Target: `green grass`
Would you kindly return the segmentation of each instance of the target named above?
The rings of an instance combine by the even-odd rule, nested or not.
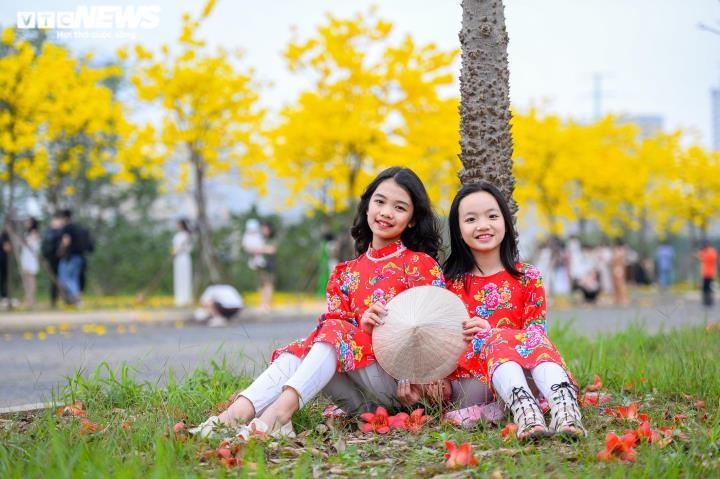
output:
[[[296,441],[252,442],[242,451],[244,466],[228,470],[215,456],[216,443],[191,438],[184,442],[173,434],[172,425],[185,418],[190,425],[201,421],[232,393],[247,384],[250,378],[241,377],[224,362],[214,363],[179,382],[171,376],[166,386],[134,382],[130,368],[113,371],[104,363],[87,378],[77,373],[56,396],[63,405],[82,399],[89,420],[105,427],[104,431],[84,434],[79,418],[57,416],[54,411],[10,415],[0,418],[0,478],[50,477],[54,478],[97,477],[159,478],[172,477],[432,477],[443,474],[447,477],[720,477],[720,362],[715,358],[720,348],[720,329],[696,328],[649,336],[638,328],[589,340],[567,328],[550,331],[580,385],[591,383],[597,373],[604,382],[603,391],[614,395],[610,407],[638,401],[654,427],[674,425],[673,415],[686,414],[688,419],[678,423],[687,440],[676,440],[666,447],[639,445],[635,464],[598,462],[597,457],[608,431],[621,432],[638,424],[621,421],[602,414],[602,408],[592,407],[583,409],[589,436],[571,445],[552,439],[533,445],[520,445],[514,440],[502,441],[499,428],[479,426],[469,431],[438,423],[438,413],[418,436],[395,431],[385,436],[362,435],[352,420],[323,421],[320,413],[325,405],[319,400],[297,414],[294,421],[296,432],[307,431]],[[479,465],[459,472],[446,471],[444,457],[446,440],[472,442]],[[695,409],[695,399],[705,400],[705,409]],[[122,423],[133,422],[130,429],[123,428]]]

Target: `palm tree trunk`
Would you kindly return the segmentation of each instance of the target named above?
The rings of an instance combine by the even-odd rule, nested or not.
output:
[[[462,67],[460,77],[461,101],[461,152],[460,157],[463,167],[459,174],[461,181],[466,183],[481,179],[494,183],[504,193],[514,218],[517,211],[517,205],[512,198],[515,182],[512,172],[512,141],[510,133],[509,71],[507,57],[508,37],[505,25],[504,8],[501,0],[462,0],[463,17],[460,35]]]

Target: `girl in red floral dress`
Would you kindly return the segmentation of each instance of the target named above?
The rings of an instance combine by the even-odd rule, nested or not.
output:
[[[511,410],[518,428],[517,437],[522,440],[558,433],[566,437],[578,437],[585,434],[577,399],[577,387],[561,356],[546,334],[546,304],[542,278],[539,271],[532,265],[519,262],[515,231],[507,204],[499,190],[490,183],[480,182],[463,186],[454,198],[449,215],[451,252],[444,266],[448,289],[456,293],[465,303],[471,317],[464,326],[466,336],[472,336],[465,353],[460,357],[459,366],[485,383],[491,383],[494,390]],[[530,372],[537,388],[549,402],[551,417],[549,430],[526,379],[525,371]]]
[[[252,420],[247,426],[241,426],[238,436],[245,439],[254,431],[277,435],[293,436],[291,416],[333,381],[330,387],[353,388],[365,392],[373,388],[381,389],[385,395],[395,394],[395,381],[376,364],[372,346],[371,327],[381,323],[385,312],[384,304],[403,290],[416,286],[433,284],[444,288],[444,279],[436,258],[440,244],[439,230],[424,186],[416,174],[407,168],[395,167],[381,172],[362,194],[351,230],[357,255],[355,259],[337,265],[329,279],[327,287],[327,312],[319,317],[317,327],[309,336],[273,352],[271,365],[246,389],[230,407],[219,416],[213,416],[190,432],[205,436],[211,435],[216,425],[224,424],[230,427]]]

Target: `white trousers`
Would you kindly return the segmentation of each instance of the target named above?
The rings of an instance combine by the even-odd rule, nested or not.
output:
[[[300,408],[309,402],[328,384],[335,374],[337,359],[335,348],[325,343],[318,342],[314,344],[303,360],[289,353],[283,353],[247,388],[239,394],[248,399],[253,405],[256,416],[260,416],[264,410],[278,398],[285,387],[291,387],[298,393]]]
[[[492,377],[492,384],[497,394],[509,405],[512,401],[512,389],[515,387],[524,387],[527,391],[531,391],[526,379],[525,372],[521,366],[517,363],[512,361],[508,361],[497,367]],[[546,399],[552,396],[551,386],[564,382],[570,382],[566,372],[560,365],[552,362],[542,362],[529,371],[538,390]]]

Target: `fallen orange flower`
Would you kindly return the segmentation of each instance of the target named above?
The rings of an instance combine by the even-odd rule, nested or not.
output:
[[[228,469],[242,465],[242,458],[238,457],[237,456],[240,450],[239,444],[230,442],[229,440],[223,440],[220,444],[216,451],[216,454],[218,458]]]
[[[646,415],[639,415],[639,403],[634,402],[626,406],[619,406],[615,408],[607,408],[603,411],[606,415],[610,415],[617,418],[633,420],[639,420],[640,416],[647,417]]]
[[[384,407],[378,406],[374,414],[370,412],[362,413],[360,417],[365,423],[360,426],[361,431],[366,433],[369,432],[375,432],[381,434],[385,434],[390,431],[390,423],[387,411]]]
[[[518,428],[518,426],[514,423],[508,423],[501,431],[501,437],[505,440],[512,439],[510,438],[515,437],[515,434]]]
[[[80,434],[83,435],[100,431],[101,433],[103,429],[97,424],[92,422],[85,418],[81,418]]]
[[[79,400],[75,400],[72,405],[57,408],[56,413],[57,416],[67,416],[84,417],[86,414],[83,408],[83,403]]]
[[[673,421],[675,422],[679,422],[683,421],[687,419],[687,415],[683,414],[677,414],[673,416]]]
[[[609,403],[613,398],[613,396],[609,394],[596,392],[589,392],[584,394],[580,398],[580,405],[584,407],[593,406]]]
[[[413,433],[418,433],[422,428],[422,426],[430,417],[424,414],[424,409],[418,408],[409,415],[406,413],[401,412],[393,416],[389,417],[389,423],[392,428],[407,430]]]
[[[596,374],[594,382],[591,384],[586,386],[585,389],[587,391],[599,391],[602,387],[602,382],[600,376]]]
[[[637,436],[639,440],[644,440],[650,443],[654,443],[660,440],[661,437],[659,433],[651,428],[649,421],[643,421],[640,426],[636,430]]]
[[[698,409],[704,409],[705,407],[705,403],[703,400],[699,400],[699,399],[695,401],[695,408]]]
[[[446,467],[450,469],[465,467],[479,464],[473,454],[472,445],[466,442],[458,446],[453,441],[446,441],[445,445],[448,451],[444,456],[447,460]]]
[[[637,440],[637,436],[631,433],[627,433],[620,437],[612,431],[606,434],[605,448],[599,452],[597,456],[600,461],[610,461],[617,458],[626,462],[634,462],[636,458],[636,452],[634,448]]]

